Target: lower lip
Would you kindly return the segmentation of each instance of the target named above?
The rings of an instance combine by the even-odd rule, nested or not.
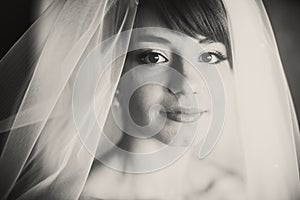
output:
[[[165,113],[168,119],[178,122],[185,123],[190,123],[198,121],[201,116],[202,113],[201,112],[193,113],[188,113],[172,112],[167,112]]]

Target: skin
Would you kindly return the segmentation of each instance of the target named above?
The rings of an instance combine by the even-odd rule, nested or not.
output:
[[[99,161],[95,161],[82,194],[82,199],[97,199],[101,198],[126,199],[222,199],[244,199],[243,176],[243,168],[240,143],[236,129],[236,124],[234,86],[234,75],[227,60],[223,60],[214,55],[209,53],[218,52],[226,57],[226,47],[221,43],[210,41],[200,34],[198,38],[192,38],[206,51],[196,52],[188,47],[175,45],[178,41],[171,32],[163,38],[165,42],[157,38],[147,42],[144,40],[149,40],[149,36],[163,36],[161,32],[145,32],[133,37],[130,45],[138,49],[127,54],[123,75],[141,65],[146,67],[146,73],[136,73],[131,76],[131,84],[136,84],[152,70],[161,66],[167,66],[179,72],[189,82],[190,90],[182,87],[175,93],[160,85],[154,84],[147,84],[137,89],[131,97],[129,107],[130,114],[134,122],[140,126],[145,126],[151,122],[149,115],[150,108],[156,104],[162,105],[167,110],[175,106],[189,106],[190,98],[196,98],[198,108],[204,111],[198,119],[189,121],[175,120],[171,117],[167,117],[165,125],[156,135],[147,139],[136,139],[121,132],[113,134],[109,137],[114,138],[114,142],[126,150],[142,153],[152,151],[172,142],[178,129],[182,124],[195,123],[200,124],[197,130],[196,139],[193,144],[184,155],[172,165],[151,173],[141,174],[130,174],[116,171],[102,165]],[[204,80],[191,63],[173,52],[183,52],[191,55],[200,66],[204,63],[213,67],[217,67],[222,78],[226,95],[226,117],[221,138],[213,152],[205,160],[199,160],[197,156],[200,146],[210,122],[212,109],[210,102],[210,96]],[[154,27],[169,28],[154,6],[147,3],[139,7],[134,28],[147,27]],[[122,96],[126,91],[121,91],[113,102],[124,108]],[[174,145],[185,145],[185,136]],[[170,82],[168,74],[161,74],[166,77],[166,83]],[[129,165],[135,165],[126,159],[122,161]],[[156,112],[155,118],[159,118],[160,112]],[[112,153],[111,159],[125,159],[123,158],[115,158]],[[150,69],[147,74],[147,65]],[[106,123],[110,126],[115,123]]]

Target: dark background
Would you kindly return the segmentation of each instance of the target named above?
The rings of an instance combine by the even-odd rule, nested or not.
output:
[[[300,0],[263,0],[272,23],[281,56],[292,94],[299,119],[300,115],[300,69],[299,65],[300,61],[300,23],[297,21],[300,20]],[[2,58],[5,54],[25,31],[34,21],[35,15],[32,11],[34,10],[37,0],[11,0],[0,3],[1,7],[0,8],[0,40],[1,44],[0,51],[0,58]]]

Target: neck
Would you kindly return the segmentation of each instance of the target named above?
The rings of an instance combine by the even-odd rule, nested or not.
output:
[[[121,144],[118,146],[120,147],[126,151],[127,151],[138,154],[148,154],[156,152],[158,152],[162,149],[166,148],[170,148],[171,149],[170,153],[158,153],[154,157],[156,158],[152,161],[154,162],[158,162],[162,161],[163,164],[165,160],[175,161],[178,160],[178,168],[183,168],[187,167],[185,166],[191,158],[196,158],[197,154],[196,150],[200,149],[199,148],[198,146],[184,147],[186,146],[168,146],[165,144],[154,138],[144,139],[138,139],[127,136],[125,136],[122,140]],[[137,166],[141,164],[140,161],[132,160],[133,159],[127,157],[123,162],[125,163],[124,167],[126,168],[130,166],[131,167],[136,168],[133,166]],[[170,155],[172,158],[172,154],[175,155],[173,159],[174,160],[170,160]],[[183,170],[178,170],[181,171],[185,171]],[[166,166],[162,166],[160,167],[164,167]]]

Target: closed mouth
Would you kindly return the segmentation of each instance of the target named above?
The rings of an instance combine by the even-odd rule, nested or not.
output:
[[[196,121],[205,113],[209,111],[205,110],[204,110],[196,108],[192,108],[176,107],[172,107],[174,108],[169,108],[165,110],[167,111],[160,111],[164,113],[165,113],[168,119],[178,122],[185,123],[191,123]]]

